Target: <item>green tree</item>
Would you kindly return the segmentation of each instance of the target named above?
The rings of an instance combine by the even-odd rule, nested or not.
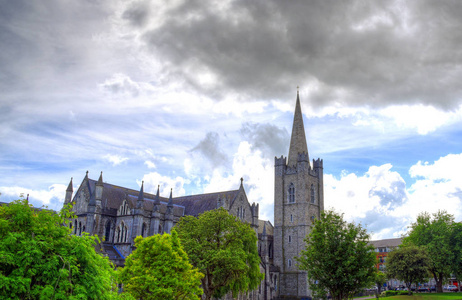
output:
[[[316,296],[324,296],[327,290],[330,293],[333,299],[343,299],[350,298],[356,293],[367,287],[371,286],[374,282],[376,270],[375,265],[376,261],[376,257],[372,246],[368,245],[369,237],[365,229],[358,225],[344,221],[342,215],[339,215],[332,211],[324,211],[321,215],[320,220],[316,220],[309,236],[305,238],[306,248],[301,254],[298,259],[299,263],[299,268],[307,271],[309,279],[311,283],[310,287]]]
[[[378,298],[380,293],[383,286],[387,280],[387,276],[383,272],[379,271],[377,271],[375,275],[375,283],[377,287],[377,291],[376,298]]]
[[[422,247],[412,245],[398,248],[389,253],[387,260],[387,273],[390,278],[394,278],[403,281],[408,289],[409,293],[411,292],[410,288],[412,283],[418,284],[420,282],[426,281],[429,276],[429,259],[426,250]]]
[[[257,288],[264,275],[260,273],[259,265],[260,261],[258,254],[256,233],[249,225],[238,220],[235,216],[230,215],[224,208],[205,212],[197,218],[190,216],[182,217],[176,226],[179,236],[192,264],[200,270],[204,275],[202,279],[202,287],[207,300],[213,297],[220,297],[231,291],[235,297],[240,292],[245,292]]]
[[[65,225],[72,216],[70,212],[70,206],[65,206],[60,213],[44,209],[33,209],[26,200],[18,200],[5,205],[0,205],[0,298],[5,299],[109,299],[117,297],[113,267],[108,258],[96,253],[95,248],[98,241],[96,237],[86,235],[80,236],[71,235],[71,229]]]
[[[461,289],[460,284],[462,276],[462,223],[458,223],[454,222],[452,227],[450,239],[450,248],[453,255],[453,260],[451,266],[452,274],[454,274],[458,282],[459,292]]]
[[[451,269],[451,265],[454,260],[453,253],[450,246],[450,239],[454,220],[453,216],[444,211],[439,211],[432,216],[428,213],[425,212],[420,214],[417,218],[416,222],[411,225],[411,230],[408,236],[403,239],[403,245],[413,245],[425,247],[429,258],[429,270],[434,278],[436,283],[437,292],[443,292],[442,286],[444,278],[446,278],[450,275]]]
[[[200,286],[203,275],[189,263],[187,255],[180,243],[177,232],[173,229],[171,234],[156,235],[145,238],[138,236],[135,240],[135,245],[136,249],[127,257],[125,266],[120,273],[125,292],[130,294],[137,299],[195,299],[199,300],[203,292]]]

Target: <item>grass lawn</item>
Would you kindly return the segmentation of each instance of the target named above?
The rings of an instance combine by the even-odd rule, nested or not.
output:
[[[381,299],[400,300],[452,300],[462,300],[462,293],[433,293],[425,294],[427,293],[424,293],[420,294],[414,294],[411,296],[402,295],[386,297],[385,297]]]

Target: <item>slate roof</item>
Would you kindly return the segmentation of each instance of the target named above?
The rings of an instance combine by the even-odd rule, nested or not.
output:
[[[371,241],[368,243],[372,245],[376,248],[383,247],[393,248],[394,247],[398,247],[402,242],[402,238],[395,238],[393,239],[388,239]]]
[[[219,197],[222,199],[226,198],[232,201],[235,199],[239,192],[239,190],[231,190],[233,191],[228,191],[179,197],[173,198],[174,214],[178,216],[189,215],[197,216],[202,213],[217,208],[217,201]],[[110,184],[108,183],[103,183],[102,206],[104,214],[116,215],[119,208],[125,199],[126,199],[131,209],[135,208],[140,191]],[[155,198],[156,195],[144,192],[143,208],[147,211],[152,211],[153,209]],[[161,203],[160,210],[161,214],[166,212],[169,198],[159,197]],[[93,194],[95,190],[97,181],[88,178],[88,188],[90,189],[90,193]]]
[[[191,215],[196,217],[200,214],[206,211],[212,210],[217,208],[217,204],[218,198],[222,199],[226,198],[231,200],[235,199],[239,192],[239,190],[234,190],[230,191],[212,193],[195,195],[173,198],[174,203],[185,207],[185,215]]]

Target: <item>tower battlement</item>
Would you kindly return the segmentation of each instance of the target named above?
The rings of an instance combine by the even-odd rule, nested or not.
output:
[[[275,158],[275,167],[282,166],[284,166],[284,168],[287,164],[287,157],[284,157],[282,154],[280,158],[276,157]]]
[[[321,168],[322,170],[323,166],[323,160],[319,158],[316,160],[313,159],[313,166],[314,170],[316,168]]]

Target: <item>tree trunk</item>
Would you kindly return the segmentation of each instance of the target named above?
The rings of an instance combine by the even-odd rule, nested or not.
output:
[[[437,281],[436,279],[436,292],[441,293],[443,292],[442,284],[443,280],[443,278],[442,274],[439,274],[438,279]]]

